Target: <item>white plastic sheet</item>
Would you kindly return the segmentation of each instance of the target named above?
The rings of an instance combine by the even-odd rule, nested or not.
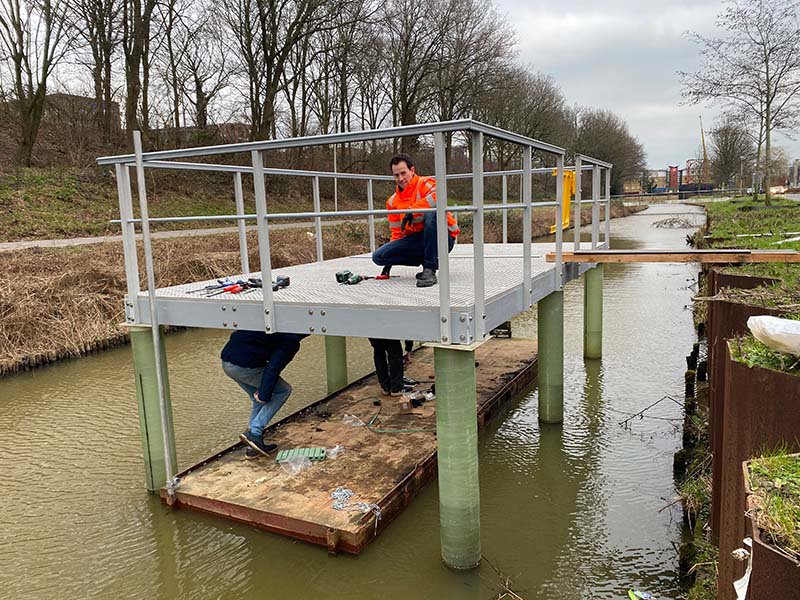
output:
[[[748,327],[755,338],[774,350],[800,356],[800,321],[763,315],[750,317],[747,322]]]

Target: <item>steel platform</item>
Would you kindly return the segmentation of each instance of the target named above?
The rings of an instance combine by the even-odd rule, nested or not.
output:
[[[276,331],[323,335],[440,341],[439,287],[417,288],[414,275],[419,271],[419,267],[393,267],[391,280],[368,280],[353,286],[337,284],[334,273],[347,269],[356,274],[374,275],[380,272],[368,253],[272,270],[273,274],[288,275],[291,279],[290,286],[273,293]],[[553,243],[532,243],[532,288],[529,301],[523,289],[523,244],[485,244],[485,328],[487,332],[528,308],[557,289],[555,264],[546,262],[545,256],[556,249]],[[210,297],[197,292],[215,281],[211,280],[157,289],[156,302],[159,324],[202,328],[264,330],[264,307],[261,289],[235,294],[226,293]],[[472,244],[457,244],[450,254],[450,318],[452,343],[468,344],[474,341],[475,299],[474,291],[473,248]],[[148,292],[140,292],[137,297],[137,313],[142,323],[150,323]],[[593,264],[565,265],[563,279],[565,283],[591,268]],[[132,322],[130,300],[126,298],[127,319]],[[231,274],[234,279],[247,276]],[[249,274],[258,277],[259,272]]]

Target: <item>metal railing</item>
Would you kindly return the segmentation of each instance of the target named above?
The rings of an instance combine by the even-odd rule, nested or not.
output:
[[[272,272],[268,220],[314,219],[317,261],[324,260],[322,241],[322,218],[367,217],[371,252],[375,250],[375,217],[394,211],[374,208],[374,182],[393,181],[390,175],[270,168],[264,165],[263,151],[412,136],[433,135],[435,174],[437,185],[437,207],[413,211],[437,214],[437,242],[439,253],[439,286],[440,342],[451,344],[449,259],[446,211],[473,213],[473,262],[475,317],[475,339],[483,339],[486,333],[483,322],[485,297],[484,216],[487,211],[501,211],[503,219],[502,242],[508,243],[508,210],[521,210],[523,214],[523,306],[532,307],[533,301],[531,264],[532,208],[554,207],[556,257],[554,289],[560,289],[564,282],[562,257],[563,235],[562,220],[564,171],[576,171],[574,249],[580,249],[581,205],[592,203],[592,249],[600,245],[600,202],[605,203],[604,242],[610,241],[610,163],[577,154],[574,167],[565,167],[563,148],[470,120],[455,121],[373,130],[143,153],[139,136],[135,135],[134,154],[99,158],[99,165],[114,165],[117,180],[128,292],[127,314],[130,324],[140,323],[138,304],[135,300],[139,293],[139,267],[134,238],[136,224],[142,228],[151,323],[156,325],[154,276],[149,232],[151,223],[177,222],[232,221],[237,223],[242,271],[250,274],[245,221],[255,221],[257,226],[259,265],[263,281],[272,281]],[[149,218],[144,174],[146,168],[226,172],[232,175],[236,214]],[[314,211],[309,212],[269,213],[267,209],[265,175],[311,178]],[[361,180],[366,182],[367,210],[321,211],[320,178]],[[522,147],[522,167],[518,169],[483,172],[485,134]],[[471,134],[472,171],[468,173],[447,174],[444,133],[465,131]],[[556,201],[533,202],[532,175],[556,172]],[[448,206],[447,181],[472,179],[472,204]],[[250,166],[181,161],[181,159],[250,152]],[[264,332],[278,331],[272,288],[268,285],[263,287]],[[502,177],[502,203],[484,204],[484,179],[488,177]],[[244,213],[243,174],[252,174],[256,211],[253,215]],[[556,167],[532,168],[533,149],[555,156]],[[141,218],[134,218],[129,170],[136,170]],[[508,177],[520,176],[520,200],[515,203],[508,203]],[[584,171],[592,171],[591,199],[582,200],[580,180]],[[601,194],[601,177],[605,173],[605,191]]]

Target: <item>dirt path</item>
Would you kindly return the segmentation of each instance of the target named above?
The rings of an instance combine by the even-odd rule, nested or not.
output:
[[[18,250],[30,248],[52,248],[87,245],[122,241],[122,235],[111,235],[107,236],[87,237],[42,240],[18,241],[0,243],[0,252]],[[162,239],[188,237],[199,235],[211,235],[237,232],[237,227],[223,227],[221,228],[210,228],[151,232],[152,239]],[[313,227],[314,223],[309,221],[301,222],[279,223],[270,223],[270,230],[281,230],[297,228],[306,228]],[[342,219],[335,220],[323,220],[323,227],[340,224],[346,221]],[[246,231],[255,231],[256,225],[246,227]],[[142,234],[137,234],[135,239],[142,240]]]

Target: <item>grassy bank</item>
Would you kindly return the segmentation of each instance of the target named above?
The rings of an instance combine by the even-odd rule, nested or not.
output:
[[[688,402],[684,426],[684,447],[680,456],[686,471],[676,479],[685,509],[687,524],[686,537],[680,551],[682,572],[689,575],[688,600],[713,600],[716,596],[716,569],[718,550],[710,540],[711,490],[711,452],[709,441],[708,384],[698,382],[696,402]],[[707,227],[693,236],[694,246],[701,248],[800,249],[800,241],[776,244],[794,236],[784,234],[800,230],[800,203],[780,198],[774,199],[773,206],[769,207],[748,197],[707,204]],[[773,284],[752,289],[725,289],[717,295],[727,300],[784,310],[789,316],[800,311],[800,292],[798,286],[800,264],[768,263],[721,267],[724,272],[751,275],[776,279]],[[793,368],[786,361],[755,340],[741,344],[742,355],[749,361],[771,368]],[[695,320],[702,322],[706,317],[705,292],[703,287],[698,295],[705,299],[695,304]]]
[[[118,324],[124,320],[123,297],[126,286],[121,243],[105,243],[96,245],[0,252],[0,376],[66,358],[79,356],[126,342],[128,338]],[[157,286],[161,287],[231,275],[239,272],[238,238],[234,233],[159,240],[153,242]],[[316,260],[316,243],[303,228],[271,231],[272,264],[275,269]],[[332,258],[369,252],[366,224],[345,223],[324,228],[323,241],[325,257]],[[485,238],[487,243],[501,242],[502,228],[500,217],[493,216],[486,221]],[[535,212],[533,227],[534,235],[546,235],[553,216],[552,210]],[[520,220],[511,218],[507,237],[511,243],[522,240]],[[249,232],[250,265],[258,265],[256,232]],[[470,218],[462,218],[460,242],[467,243],[472,239]],[[637,211],[617,205],[611,210],[614,217]],[[378,227],[378,244],[387,241],[386,227]],[[588,222],[591,213],[584,211],[584,222]],[[140,243],[140,266],[143,261]]]
[[[800,203],[782,198],[774,198],[772,207],[765,207],[763,202],[753,202],[752,197],[741,197],[726,202],[712,203],[706,207],[708,219],[706,237],[700,232],[695,237],[695,242],[698,247],[713,248],[743,248],[773,250],[779,249],[796,250],[800,251],[800,240],[785,242],[800,235]],[[779,279],[789,288],[796,288],[800,283],[800,264],[765,263],[726,267],[725,272],[745,274]],[[794,235],[787,235],[792,232],[799,232]]]

